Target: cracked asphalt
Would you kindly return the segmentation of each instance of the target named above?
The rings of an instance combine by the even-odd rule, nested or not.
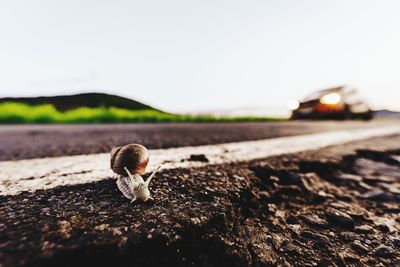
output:
[[[400,135],[348,143],[318,150],[278,156],[258,160],[185,169],[164,170],[152,181],[151,190],[156,201],[143,204],[131,205],[116,188],[114,178],[96,182],[21,193],[16,195],[0,197],[0,265],[9,266],[203,266],[398,266],[400,257]]]

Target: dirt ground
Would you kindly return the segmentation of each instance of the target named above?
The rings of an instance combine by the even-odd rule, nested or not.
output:
[[[130,204],[118,190],[113,179],[88,184],[57,187],[53,189],[0,197],[0,266],[222,266],[399,266],[400,260],[400,135],[361,141],[293,155],[284,155],[256,161],[207,166],[202,168],[169,170],[161,172],[152,182],[151,191],[156,201],[143,204]]]

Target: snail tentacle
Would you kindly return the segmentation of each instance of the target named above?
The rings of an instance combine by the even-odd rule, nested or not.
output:
[[[145,183],[147,187],[148,186],[155,174],[160,170],[161,166],[160,163],[157,167],[149,177],[146,181]]]

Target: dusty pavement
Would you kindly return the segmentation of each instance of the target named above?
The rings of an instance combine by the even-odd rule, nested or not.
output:
[[[374,120],[369,122],[357,121],[347,121],[343,122],[333,121],[299,121],[277,122],[241,123],[180,123],[158,124],[122,124],[100,125],[0,125],[0,161],[21,159],[98,153],[109,152],[112,147],[134,142],[143,144],[151,149],[212,144],[243,141],[313,133],[333,130],[348,129],[359,129],[391,124],[393,121]]]
[[[85,184],[58,187],[51,189],[0,197],[0,265],[5,266],[268,266],[396,266],[400,264],[400,135],[354,142],[313,151],[278,156],[247,162],[213,165],[195,168],[164,170],[153,180],[151,188],[155,201],[151,203],[133,205],[123,198],[112,179]]]

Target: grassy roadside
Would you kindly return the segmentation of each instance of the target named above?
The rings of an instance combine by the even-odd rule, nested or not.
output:
[[[51,104],[39,105],[34,106],[15,102],[0,103],[0,123],[5,124],[14,123],[18,124],[29,123],[111,123],[138,122],[234,122],[257,121],[271,121],[286,120],[282,118],[262,117],[215,117],[207,115],[185,115],[165,113],[155,110],[130,110],[113,107],[100,107],[94,108],[82,107],[62,112],[58,110]]]

